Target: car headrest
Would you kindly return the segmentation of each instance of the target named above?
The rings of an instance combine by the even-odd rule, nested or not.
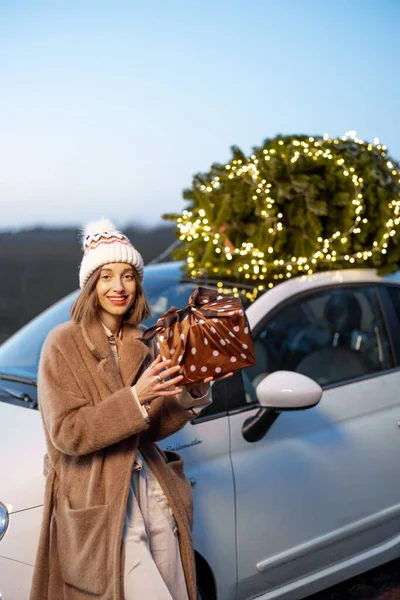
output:
[[[362,310],[359,301],[353,293],[346,290],[334,290],[330,295],[324,309],[324,316],[329,323],[333,332],[337,332],[340,334],[349,334],[353,331],[361,328]]]

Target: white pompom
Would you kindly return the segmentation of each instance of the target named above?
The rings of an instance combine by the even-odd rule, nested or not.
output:
[[[92,236],[106,232],[116,231],[116,227],[115,226],[110,219],[103,218],[97,221],[92,221],[86,224],[86,226],[81,230],[82,236],[82,243],[84,247],[87,236]]]

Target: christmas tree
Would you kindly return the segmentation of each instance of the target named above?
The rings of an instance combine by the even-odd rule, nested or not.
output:
[[[373,267],[383,274],[398,269],[400,250],[397,235],[400,222],[400,166],[387,154],[387,150],[376,138],[372,144],[359,139],[353,131],[332,140],[328,135],[312,137],[305,135],[278,136],[267,140],[247,157],[238,147],[232,147],[232,159],[226,164],[213,164],[209,172],[195,175],[192,187],[183,193],[190,206],[180,214],[167,214],[162,218],[175,221],[181,245],[175,252],[175,259],[186,259],[186,269],[189,276],[215,279],[222,290],[224,280],[250,285],[253,291],[246,294],[252,299],[261,291],[293,276],[309,274],[322,270],[361,267]]]

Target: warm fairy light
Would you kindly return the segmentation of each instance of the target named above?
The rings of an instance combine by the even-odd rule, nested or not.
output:
[[[344,142],[358,144],[367,151],[385,157],[386,146],[380,145],[379,139],[375,138],[373,144],[365,142],[357,137],[356,131],[350,130],[338,139],[330,139],[328,132],[321,138],[292,139],[286,146],[282,139],[270,141],[285,151],[281,156],[290,169],[296,169],[298,161],[313,159],[323,165],[332,159],[346,182],[346,189],[352,189],[351,209],[352,221],[346,229],[335,231],[329,238],[317,237],[316,248],[310,256],[293,256],[285,260],[279,258],[279,241],[290,224],[283,213],[277,210],[276,190],[273,183],[268,182],[260,166],[260,161],[268,162],[278,154],[276,148],[267,147],[255,152],[245,160],[234,158],[224,167],[228,174],[222,180],[217,176],[198,186],[204,198],[203,206],[196,211],[184,210],[177,220],[180,240],[191,242],[200,238],[205,245],[204,255],[210,256],[214,273],[226,271],[225,261],[229,261],[231,273],[238,272],[246,279],[258,281],[267,277],[278,281],[284,277],[289,278],[300,272],[310,274],[326,264],[342,261],[360,264],[370,259],[374,253],[387,254],[387,241],[397,234],[400,221],[400,198],[393,198],[388,205],[388,220],[368,249],[351,253],[343,251],[352,247],[352,239],[363,233],[363,226],[369,222],[364,215],[363,178],[357,175],[356,169],[341,156],[337,146]],[[224,227],[213,225],[215,212],[210,209],[214,190],[219,190],[227,178],[232,179],[245,179],[253,182],[251,199],[254,203],[254,209],[266,226],[263,251],[256,246],[256,241],[243,242],[239,247],[233,247],[225,235]],[[187,263],[194,277],[208,273],[211,267],[197,265],[193,254],[188,254]],[[397,166],[390,160],[381,162],[389,178],[400,174]],[[275,284],[270,280],[266,285],[269,289]],[[245,293],[250,298],[252,292]]]

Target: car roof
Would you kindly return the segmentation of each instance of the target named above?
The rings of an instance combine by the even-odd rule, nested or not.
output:
[[[343,285],[377,283],[389,283],[400,286],[400,270],[387,275],[379,275],[376,269],[370,268],[355,268],[351,269],[342,269],[327,271],[323,271],[309,275],[298,276],[281,282],[271,289],[266,289],[256,300],[247,307],[247,312],[251,326],[254,317],[261,311],[265,313],[272,307],[289,298],[315,289]],[[145,267],[145,278],[150,279],[159,277],[163,278],[184,279],[192,281],[196,285],[212,285],[213,280],[204,281],[192,279],[182,271],[183,261],[171,261],[166,263],[150,264]],[[236,282],[224,282],[225,287],[242,287]],[[247,282],[246,288],[252,288]]]
[[[347,269],[327,271],[316,273],[309,275],[297,276],[292,279],[284,281],[261,296],[252,304],[247,309],[247,314],[251,328],[259,321],[261,316],[266,314],[277,305],[294,296],[305,293],[312,290],[334,286],[357,284],[366,284],[389,283],[400,286],[400,271],[384,276],[378,275],[376,269],[359,268],[357,269]]]

